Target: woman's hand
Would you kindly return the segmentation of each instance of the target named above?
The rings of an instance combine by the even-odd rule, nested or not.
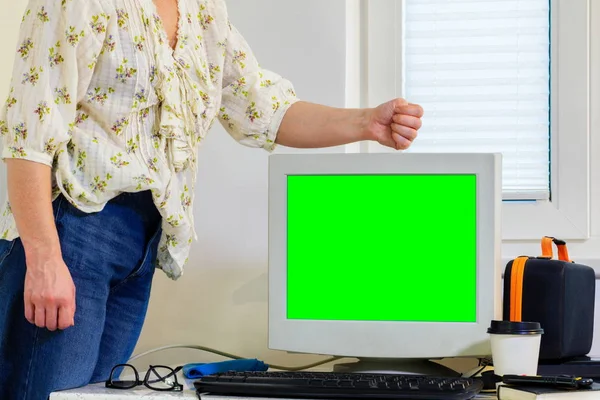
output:
[[[27,270],[24,289],[25,317],[29,322],[40,328],[46,328],[51,331],[64,330],[74,325],[75,301],[75,287],[71,275],[60,254],[56,252],[52,255],[36,255],[27,257]]]
[[[368,136],[383,145],[399,150],[405,150],[409,148],[417,137],[418,131],[422,125],[423,108],[420,105],[410,104],[404,99],[396,99],[383,104],[372,110],[367,127]]]

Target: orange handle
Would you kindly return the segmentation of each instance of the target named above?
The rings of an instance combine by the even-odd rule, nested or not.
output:
[[[510,303],[510,320],[514,322],[522,322],[523,290],[523,286],[524,274],[528,257],[518,257],[513,261],[511,274]],[[564,241],[551,237],[544,237],[541,242],[542,248],[542,257],[552,259],[553,257],[553,245],[556,245],[558,249],[558,256],[561,261],[571,262],[568,252],[566,244]]]
[[[551,237],[544,237],[541,242],[542,250],[542,257],[549,258],[553,258],[553,245],[556,245],[558,249],[558,256],[559,260],[570,262],[572,261],[570,260],[566,243],[562,240]]]
[[[511,278],[510,301],[510,321],[515,322],[522,322],[523,287],[523,281],[525,268],[528,258],[529,257],[519,257],[514,260],[512,265]]]

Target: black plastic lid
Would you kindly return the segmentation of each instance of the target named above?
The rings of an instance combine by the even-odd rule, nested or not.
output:
[[[492,321],[491,325],[488,329],[488,333],[492,334],[503,335],[530,335],[543,334],[544,332],[539,322],[523,322],[501,321]]]

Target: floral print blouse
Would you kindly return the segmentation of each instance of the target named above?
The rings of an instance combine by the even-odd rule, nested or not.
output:
[[[225,0],[179,0],[179,22],[176,48],[171,47],[153,0],[30,0],[21,27],[10,93],[0,115],[0,133],[2,141],[2,157],[23,159],[53,166],[53,200],[61,194],[77,208],[87,213],[100,212],[107,201],[124,192],[151,191],[163,219],[157,266],[173,279],[181,277],[194,238],[193,199],[196,175],[197,148],[217,118],[230,135],[241,144],[271,151],[285,111],[297,100],[291,83],[276,74],[261,68],[241,34],[229,23]],[[11,241],[19,235],[7,201],[0,217],[0,237]]]

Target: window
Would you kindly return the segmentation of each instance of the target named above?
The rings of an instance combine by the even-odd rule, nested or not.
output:
[[[425,107],[426,116],[420,138],[409,152],[501,152],[503,156],[503,190],[504,194],[503,235],[506,240],[538,239],[545,235],[561,236],[566,239],[585,239],[589,237],[589,183],[590,69],[589,0],[379,0],[360,3],[362,40],[361,53],[368,61],[361,75],[364,81],[363,105],[374,106],[395,97],[404,97]],[[376,152],[392,151],[376,144],[361,146],[361,151]]]
[[[404,10],[403,82],[405,97],[424,106],[429,114],[428,122],[423,128],[421,138],[410,151],[419,152],[503,152],[503,190],[505,199],[548,200],[550,193],[550,8],[549,0],[436,1],[406,0]]]

